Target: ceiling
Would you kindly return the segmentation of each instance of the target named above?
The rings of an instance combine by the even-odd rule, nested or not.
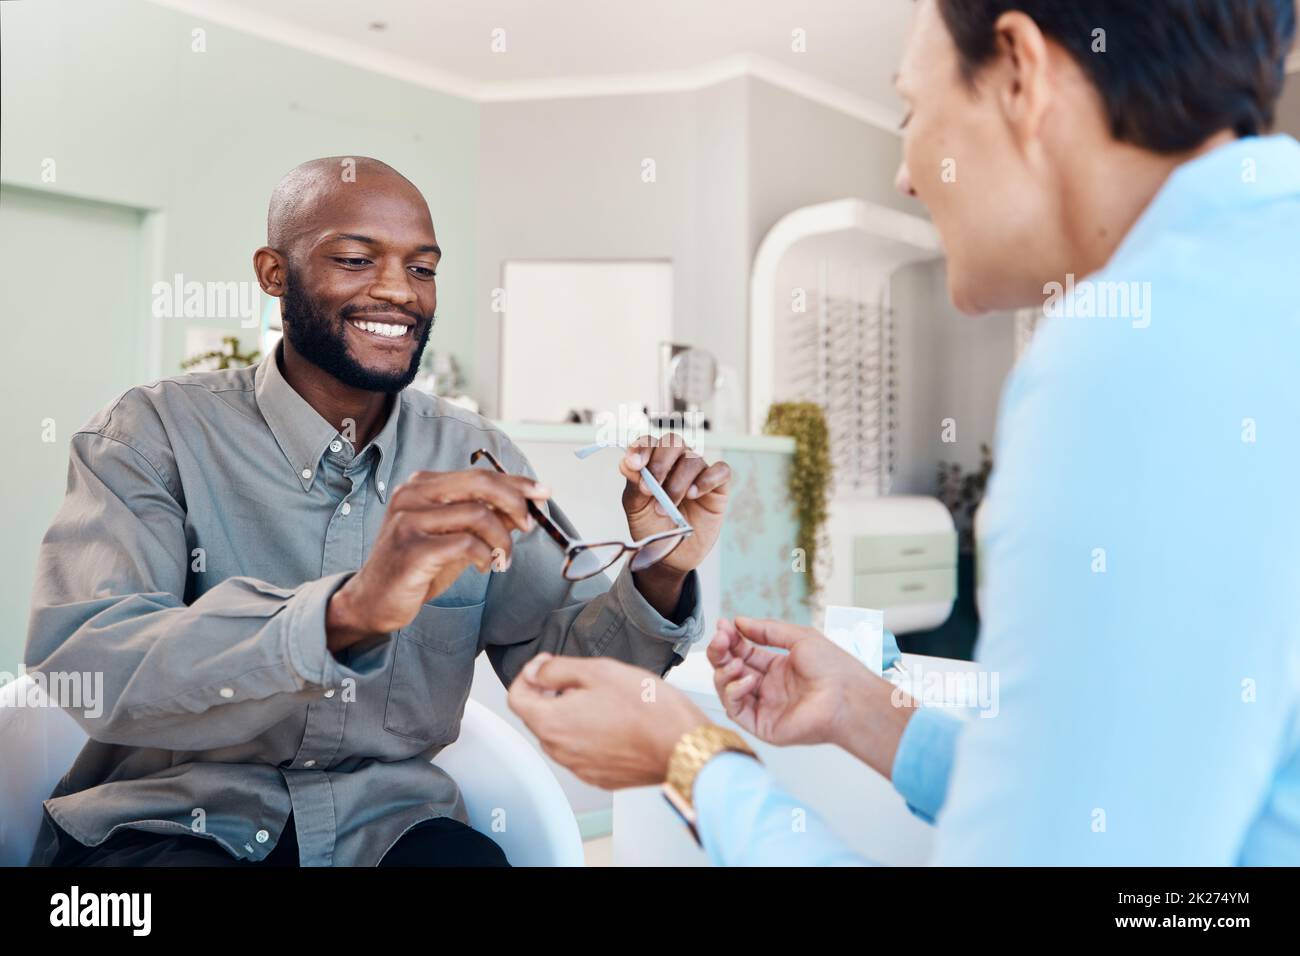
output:
[[[495,0],[224,0],[151,0],[171,8],[428,87],[482,101],[692,89],[738,75],[756,75],[877,125],[895,130],[902,110],[891,83],[914,0]],[[792,50],[795,30],[803,30],[806,52]],[[1288,63],[1293,72],[1300,72],[1300,51]],[[494,36],[504,39],[504,52],[493,52]]]
[[[901,106],[892,91],[892,79],[913,0],[527,0],[236,0],[153,0],[161,5],[438,89],[481,100],[492,100],[692,88],[742,73],[756,74],[876,122],[896,124]],[[505,52],[492,52],[493,30],[504,30]],[[792,51],[794,30],[804,30],[806,52]]]

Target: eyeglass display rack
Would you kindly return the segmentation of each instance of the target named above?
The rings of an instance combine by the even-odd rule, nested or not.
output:
[[[836,491],[888,495],[896,461],[896,349],[893,312],[887,303],[867,302],[861,296],[829,293],[828,267],[822,266],[820,289],[807,293],[809,307],[799,312],[791,307],[782,324],[786,325],[781,390],[789,399],[817,403],[826,413]]]

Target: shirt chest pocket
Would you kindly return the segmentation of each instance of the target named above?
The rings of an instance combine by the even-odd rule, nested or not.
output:
[[[425,744],[447,744],[456,738],[471,685],[484,603],[461,606],[424,605],[415,619],[397,634],[383,727],[389,732]]]

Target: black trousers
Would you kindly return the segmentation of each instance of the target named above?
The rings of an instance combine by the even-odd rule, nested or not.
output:
[[[120,830],[99,846],[88,847],[78,842],[51,821],[58,835],[59,847],[51,866],[158,866],[299,867],[299,850],[292,812],[282,835],[270,854],[262,862],[236,859],[213,840],[197,836],[163,834],[131,829]],[[510,865],[500,847],[488,837],[453,819],[436,818],[419,823],[404,834],[378,864],[385,867],[503,867]]]

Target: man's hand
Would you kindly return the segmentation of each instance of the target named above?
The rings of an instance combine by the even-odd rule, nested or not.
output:
[[[586,782],[607,789],[656,784],[665,780],[669,758],[680,737],[709,720],[683,693],[644,670],[607,658],[573,658],[539,654],[526,665],[509,689],[508,703],[539,739],[545,752]]]
[[[542,501],[550,497],[549,490],[528,478],[475,469],[448,473],[418,472],[394,491],[370,556],[358,572],[332,596],[326,615],[327,645],[332,653],[358,642],[403,628],[415,618],[423,604],[446,590],[466,568],[472,565],[485,574],[492,569],[505,570],[511,561],[512,531],[530,532],[536,524],[527,511],[527,500]]]
[[[659,438],[642,436],[631,443],[620,463],[620,472],[627,481],[622,499],[632,540],[637,541],[676,526],[645,485],[639,471],[644,466],[648,468],[694,531],[662,561],[634,575],[638,589],[665,618],[669,618],[676,606],[686,575],[703,561],[717,540],[725,513],[731,470],[723,460],[711,464],[687,446],[679,434],[668,433]]]
[[[778,745],[836,743],[889,778],[898,742],[914,708],[893,706],[894,688],[815,629],[772,620],[737,618],[733,624],[722,619],[706,653],[714,669],[715,688],[728,714],[738,725],[766,741]]]

